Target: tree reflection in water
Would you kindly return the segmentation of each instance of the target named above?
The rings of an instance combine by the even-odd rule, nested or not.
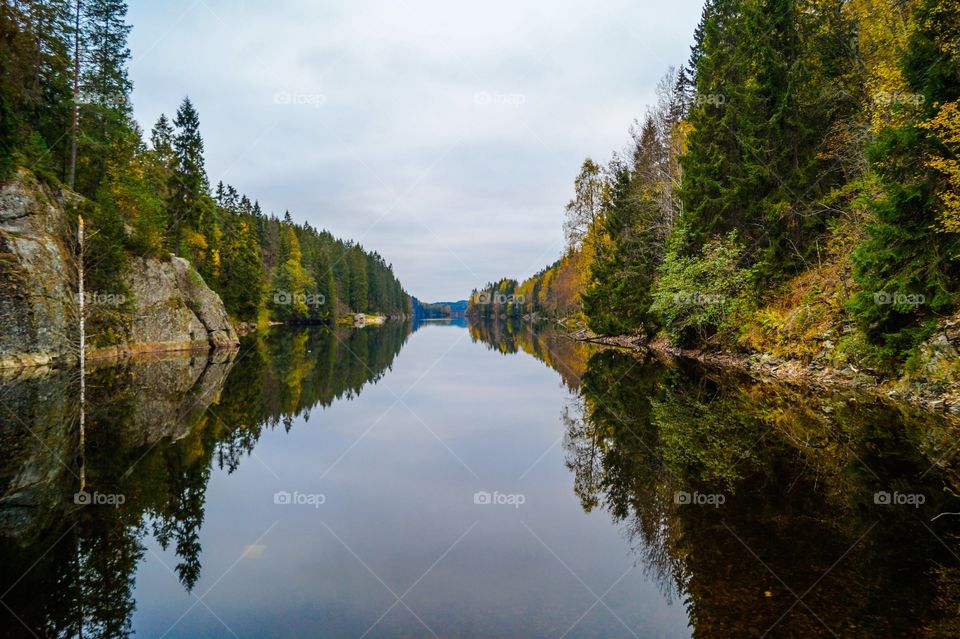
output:
[[[738,375],[722,374],[688,363],[664,362],[613,349],[591,349],[553,331],[500,322],[471,326],[471,335],[503,353],[525,351],[557,370],[574,391],[574,402],[562,411],[567,464],[573,475],[574,489],[586,511],[604,509],[623,530],[640,563],[671,593],[685,602],[695,637],[960,637],[960,552],[957,518],[938,514],[960,511],[957,468],[954,462],[955,426],[934,415],[889,405],[871,397],[761,383]],[[921,506],[877,504],[884,493],[925,496]],[[721,496],[722,504],[682,503],[686,495]]]
[[[870,397],[791,388],[581,344],[552,331],[518,324],[471,325],[471,337],[504,354],[526,352],[558,371],[572,398],[561,414],[572,485],[586,511],[605,510],[624,534],[639,562],[669,592],[683,600],[696,637],[954,637],[960,635],[957,518],[938,514],[959,511],[954,426],[932,415],[891,406]],[[185,589],[193,589],[202,573],[200,537],[208,483],[214,470],[235,471],[267,430],[287,429],[317,407],[353,398],[387,371],[412,329],[409,324],[391,323],[371,330],[285,329],[246,341],[238,354],[218,358],[171,356],[95,368],[88,377],[87,441],[83,452],[78,447],[75,379],[65,371],[0,384],[0,443],[3,447],[0,508],[0,626],[8,637],[123,637],[131,633],[135,572],[151,535],[178,558],[173,569]],[[125,498],[119,506],[74,503],[82,463],[88,491]],[[877,494],[924,495],[920,507],[875,503]],[[682,495],[722,497],[722,503],[683,503]]]
[[[200,531],[203,524],[206,490],[214,466],[232,473],[251,452],[265,429],[290,428],[294,418],[339,400],[350,400],[387,371],[410,333],[410,323],[390,322],[383,326],[365,330],[308,328],[286,329],[246,340],[239,353],[214,356],[167,355],[96,368],[87,375],[86,445],[81,452],[78,445],[75,375],[69,370],[0,383],[0,440],[4,453],[0,474],[3,490],[0,500],[0,599],[0,628],[10,637],[121,637],[130,635],[135,571],[145,551],[144,536],[152,534],[163,549],[172,547],[178,560],[174,569],[185,590],[193,589],[202,573]],[[82,464],[88,494],[122,496],[122,505],[75,503]]]

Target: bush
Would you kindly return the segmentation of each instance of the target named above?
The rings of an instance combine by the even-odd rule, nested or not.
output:
[[[675,233],[661,269],[659,278],[653,288],[651,311],[659,317],[671,340],[677,343],[689,343],[696,339],[704,340],[716,334],[727,336],[734,333],[751,307],[750,289],[755,276],[753,267],[740,267],[744,251],[739,243],[735,232],[709,241],[704,245],[701,257],[682,254],[686,233],[682,228]]]

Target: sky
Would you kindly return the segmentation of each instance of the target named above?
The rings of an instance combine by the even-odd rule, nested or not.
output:
[[[698,0],[600,0],[576,1],[520,0],[473,2],[446,0],[129,0],[134,114],[147,133],[162,112],[171,117],[186,94],[199,110],[210,184],[223,180],[281,217],[288,209],[296,222],[306,222],[382,254],[410,293],[428,302],[464,299],[472,289],[505,276],[523,280],[559,258],[563,251],[562,216],[580,165],[587,156],[603,162],[629,142],[628,128],[655,100],[655,87],[669,67],[685,64],[702,5]]]

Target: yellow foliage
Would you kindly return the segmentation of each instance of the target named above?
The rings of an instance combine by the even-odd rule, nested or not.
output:
[[[206,250],[208,246],[206,238],[200,233],[191,229],[184,229],[184,240],[187,245],[193,249],[200,251]]]
[[[960,163],[955,159],[960,153],[960,102],[954,101],[941,105],[936,116],[918,126],[937,136],[946,147],[951,157],[936,156],[929,158],[926,164],[944,175],[946,179],[938,193],[943,209],[940,214],[940,232],[960,232]]]
[[[913,31],[912,16],[919,0],[852,0],[845,5],[844,10],[850,13],[858,23],[858,46],[865,73],[864,83],[870,100],[868,107],[873,132],[889,126],[895,127],[904,124],[909,116],[907,109],[897,108],[898,104],[911,99],[909,90],[900,68],[900,63],[910,35]]]

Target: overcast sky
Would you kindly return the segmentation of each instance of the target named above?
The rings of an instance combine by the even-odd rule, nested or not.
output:
[[[653,102],[656,83],[670,65],[684,64],[702,3],[696,0],[484,1],[416,0],[131,0],[130,13],[135,116],[147,132],[161,112],[171,115],[187,93],[199,110],[211,184],[224,180],[279,215],[289,208],[293,218],[358,241],[385,256],[409,292],[427,301],[463,299],[472,288],[503,276],[525,278],[559,257],[562,251],[562,214],[580,164],[587,155],[603,161],[628,141],[627,127]]]

